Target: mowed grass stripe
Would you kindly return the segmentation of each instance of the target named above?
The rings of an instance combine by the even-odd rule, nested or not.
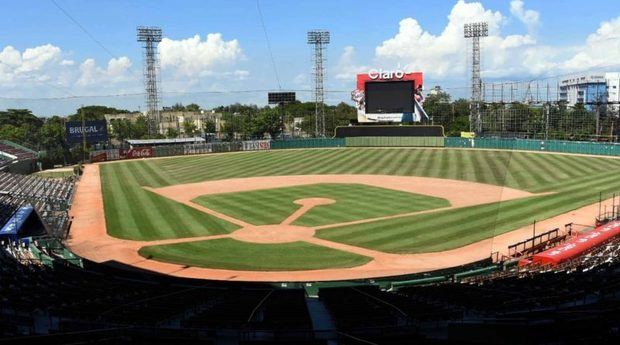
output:
[[[550,155],[542,155],[538,154],[530,153],[528,159],[535,163],[533,169],[540,169],[547,182],[552,182],[558,179],[567,179],[571,176],[560,177],[558,173],[559,168],[554,165],[549,161],[548,156]]]
[[[192,209],[183,205],[185,207],[177,207],[182,205],[174,203],[152,192],[147,191],[144,193],[146,201],[157,209],[160,209],[165,217],[162,217],[162,221],[166,223],[166,227],[170,229],[176,229],[173,233],[179,237],[192,237],[198,235],[212,234],[211,232],[203,233],[200,228],[195,226],[198,222],[202,221],[199,213]],[[153,175],[149,175],[145,165],[141,165],[135,164],[133,171],[136,176],[141,176],[149,181],[155,180]],[[208,225],[213,225],[216,223],[210,222]],[[222,233],[219,230],[215,233]]]
[[[103,189],[102,192],[103,196],[106,224],[107,230],[110,235],[118,237],[129,229],[137,229],[138,225],[132,215],[133,211],[130,203],[128,199],[128,194],[125,193],[120,181],[126,181],[121,173],[119,164],[108,164],[104,166],[100,166],[100,171]]]
[[[411,176],[414,170],[418,163],[419,159],[419,157],[423,154],[422,150],[417,149],[415,150],[409,150],[411,151],[405,153],[406,157],[407,155],[407,159],[402,165],[402,169],[399,170],[397,175]]]
[[[139,250],[140,255],[155,260],[205,268],[237,270],[270,271],[286,271],[354,267],[368,263],[372,258],[304,242],[297,242],[277,244],[263,244],[247,243],[226,238],[222,239],[165,245],[144,247]]]
[[[579,186],[573,186],[558,194],[534,197],[455,210],[407,217],[364,224],[323,230],[319,232],[319,237],[327,239],[384,251],[399,252],[415,252],[451,249],[530,224],[537,219],[545,219],[554,215],[571,211],[584,203],[588,204],[596,201],[599,195],[591,190],[602,190],[609,193],[620,188],[620,182],[615,176],[607,176],[606,178],[593,180]]]
[[[610,190],[614,182],[606,178],[620,171],[620,161],[616,159],[542,154],[525,152],[456,150],[449,149],[389,148],[347,148],[343,149],[289,150],[179,157],[164,159],[115,163],[121,164],[114,169],[112,163],[106,176],[104,170],[109,169],[102,165],[102,180],[105,186],[104,197],[108,227],[129,233],[128,238],[169,238],[180,236],[170,223],[177,223],[175,227],[192,225],[188,233],[202,233],[207,228],[203,213],[190,208],[178,210],[167,204],[182,205],[164,198],[163,211],[158,210],[161,197],[141,189],[142,185],[159,186],[216,179],[253,176],[348,173],[367,174],[371,173],[448,178],[503,185],[535,192],[548,191],[578,195],[579,190],[597,196],[599,190]],[[153,214],[166,216],[172,212],[180,217],[181,221],[160,222],[157,229],[147,221],[142,234],[137,229],[145,217],[150,220],[156,219]],[[327,209],[320,212],[325,221],[337,221],[340,210],[340,205],[334,209]],[[120,165],[130,163],[140,171],[129,174],[121,171]],[[383,212],[387,208],[374,204],[368,206],[369,212]],[[506,204],[499,210],[512,222],[507,213],[512,210],[512,204]],[[546,210],[533,208],[529,211],[534,218],[543,215]],[[556,208],[568,205],[571,197],[567,199],[558,199],[559,204],[549,203]],[[385,197],[387,203],[396,203],[398,199]],[[278,198],[273,195],[265,198],[272,202]],[[460,237],[475,238],[466,234],[459,232]],[[376,236],[383,235],[384,229],[378,229]],[[575,201],[583,206],[588,199]],[[246,199],[242,202],[251,204],[257,201]],[[357,198],[369,198],[363,194],[358,194]],[[469,217],[476,218],[478,214],[474,213]],[[267,211],[272,213],[272,205]]]
[[[592,167],[581,164],[576,160],[570,158],[570,156],[554,155],[549,155],[548,159],[553,163],[555,169],[559,169],[562,173],[571,178],[577,176],[583,175],[589,172],[597,172],[601,169],[592,169]]]
[[[324,197],[336,200],[335,204],[318,206],[310,210],[296,221],[296,225],[313,226],[345,222],[363,219],[449,206],[449,202],[443,199],[399,191],[358,184],[317,184],[291,187],[202,196],[193,201],[214,210],[256,225],[278,224],[287,218],[300,207],[293,202],[302,198]]]
[[[111,222],[107,222],[108,233],[113,236],[122,238],[140,240],[151,240],[214,234],[226,233],[237,228],[236,226],[145,190],[140,185],[138,181],[152,181],[152,177],[148,176],[137,164],[116,163],[102,165],[102,176],[105,176],[111,172],[115,174],[116,184],[103,184],[104,199],[116,200],[121,205],[109,208],[105,206],[106,218],[115,219]],[[118,217],[107,212],[124,212]]]

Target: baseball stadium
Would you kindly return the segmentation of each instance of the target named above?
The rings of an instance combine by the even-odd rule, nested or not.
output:
[[[204,2],[66,2],[53,0],[24,7],[44,19],[46,4],[69,25],[48,25],[37,17],[37,25],[70,43],[72,28],[88,42],[64,51],[51,44],[23,49],[19,41],[0,50],[0,108],[0,157],[0,344],[298,345],[620,344],[620,73],[606,70],[618,65],[613,55],[620,19],[603,23],[586,40],[588,51],[567,45],[561,54],[537,42],[539,13],[518,0],[510,1],[510,15],[485,9],[481,2],[456,1],[443,32],[436,36],[413,17],[403,18],[403,7],[425,15],[440,6],[398,5],[399,13],[370,11],[371,4],[320,0],[292,5],[304,18],[282,12],[283,2],[265,1],[266,18],[279,14],[281,63],[276,60],[260,1]],[[356,63],[353,44],[345,46],[339,61],[327,65],[331,31],[299,29],[305,19],[332,24],[337,37],[351,33],[384,43],[374,47],[376,68]],[[127,49],[118,32],[131,25],[134,60],[140,51],[143,70],[136,72],[129,56],[116,56],[108,44]],[[300,68],[298,49],[302,43],[311,50],[311,72],[292,76]],[[107,67],[90,57],[76,64],[88,43],[106,52]],[[400,18],[398,33],[384,40],[383,16]],[[165,35],[159,26],[134,26],[148,13],[169,26]],[[32,40],[49,34],[13,24],[22,12],[0,23],[20,27]],[[204,36],[186,36],[191,26],[223,27]],[[226,29],[245,33],[243,50],[236,37],[228,40]],[[471,74],[466,87],[453,86],[460,74]],[[487,66],[481,65],[481,50],[495,52]],[[575,66],[593,69],[573,75],[550,75],[575,70]],[[321,3],[338,15],[327,16],[315,8]],[[515,22],[527,28],[527,35],[513,34]],[[327,70],[334,69],[336,82],[327,84]],[[7,2],[5,9],[25,10]],[[266,51],[258,49],[263,34]],[[575,52],[573,60],[559,60]]]
[[[421,342],[498,342],[510,335],[518,344],[538,339],[563,339],[567,335],[583,335],[584,326],[603,330],[599,312],[614,318],[618,283],[617,256],[620,246],[618,211],[620,183],[614,173],[620,169],[620,146],[609,144],[513,139],[475,139],[419,136],[401,137],[356,137],[151,146],[132,149],[120,154],[111,150],[90,153],[94,163],[83,165],[79,175],[50,171],[45,174],[21,175],[9,171],[1,173],[6,208],[3,232],[3,290],[9,302],[3,309],[16,311],[6,323],[21,327],[40,327],[36,312],[26,313],[30,305],[45,306],[46,327],[58,327],[59,334],[44,336],[51,344],[108,337],[113,344],[123,339],[165,343],[169,341],[219,343],[230,336],[241,343],[284,343],[321,344],[335,340],[345,344]],[[563,322],[575,328],[571,332],[548,323],[526,327],[514,317],[548,320],[555,317],[556,307],[578,313],[578,322],[568,315]],[[34,159],[27,149],[6,141],[2,149],[21,156],[4,166]],[[12,342],[30,342],[37,336],[6,338]],[[414,131],[437,132],[442,128],[421,126]],[[42,283],[53,295],[38,295]],[[483,312],[485,317],[467,315],[475,310]],[[365,135],[377,129],[370,126],[362,131]],[[19,295],[27,294],[28,300],[17,302]]]

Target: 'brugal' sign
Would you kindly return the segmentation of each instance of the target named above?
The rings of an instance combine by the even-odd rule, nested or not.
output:
[[[97,121],[86,121],[83,126],[81,121],[67,122],[66,125],[66,130],[67,142],[70,144],[81,143],[84,136],[88,143],[92,143],[108,141],[107,124],[105,120],[99,120]]]
[[[397,70],[392,71],[380,69],[372,69],[368,71],[368,75],[370,79],[375,80],[382,80],[401,79],[405,76],[405,72],[404,71],[399,69]]]

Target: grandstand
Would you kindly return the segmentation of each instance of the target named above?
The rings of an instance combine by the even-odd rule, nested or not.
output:
[[[30,149],[7,140],[0,140],[0,171],[8,171],[20,173],[32,173],[35,169],[37,156],[37,152]]]
[[[585,342],[619,337],[618,333],[603,333],[620,326],[620,305],[617,301],[620,291],[620,240],[615,240],[557,270],[542,269],[528,270],[516,268],[494,278],[458,283],[449,282],[419,286],[404,286],[389,292],[377,285],[366,285],[318,288],[319,301],[325,308],[323,313],[309,306],[314,299],[301,287],[281,288],[268,284],[220,283],[170,277],[78,260],[55,242],[34,239],[28,243],[3,243],[0,249],[1,334],[15,342],[19,335],[53,332],[72,333],[76,340],[88,330],[115,329],[108,334],[112,343],[121,339],[140,339],[143,335],[157,339],[162,331],[175,340],[193,338],[215,343],[224,336],[242,339],[248,344],[279,340],[303,344],[326,344],[325,338],[334,337],[345,343],[357,339],[379,344],[396,344],[416,338],[418,343],[438,343],[465,340],[475,343],[487,336],[504,339],[525,330],[529,332],[525,340],[539,339],[560,341],[569,336],[577,336],[576,340]],[[316,321],[325,317],[335,329],[322,329]],[[577,327],[571,332],[552,323],[559,320],[564,327]],[[592,328],[589,332],[577,333],[585,325]],[[437,339],[437,332],[443,329],[449,331]],[[538,320],[524,325],[523,320]],[[54,337],[49,337],[49,343],[54,343]]]
[[[3,224],[10,218],[17,209],[27,204],[32,205],[52,233],[63,237],[68,230],[69,224],[69,215],[68,213],[73,195],[75,182],[73,177],[57,179],[39,177],[32,175],[23,175],[4,172],[0,172],[0,206],[2,210],[0,214],[0,220],[5,220],[1,223]]]

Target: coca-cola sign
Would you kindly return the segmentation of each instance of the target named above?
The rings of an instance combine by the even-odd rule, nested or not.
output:
[[[125,149],[121,149],[119,153],[120,153],[120,158],[123,159],[147,158],[153,156],[153,151],[152,147],[141,147],[139,148]]]

